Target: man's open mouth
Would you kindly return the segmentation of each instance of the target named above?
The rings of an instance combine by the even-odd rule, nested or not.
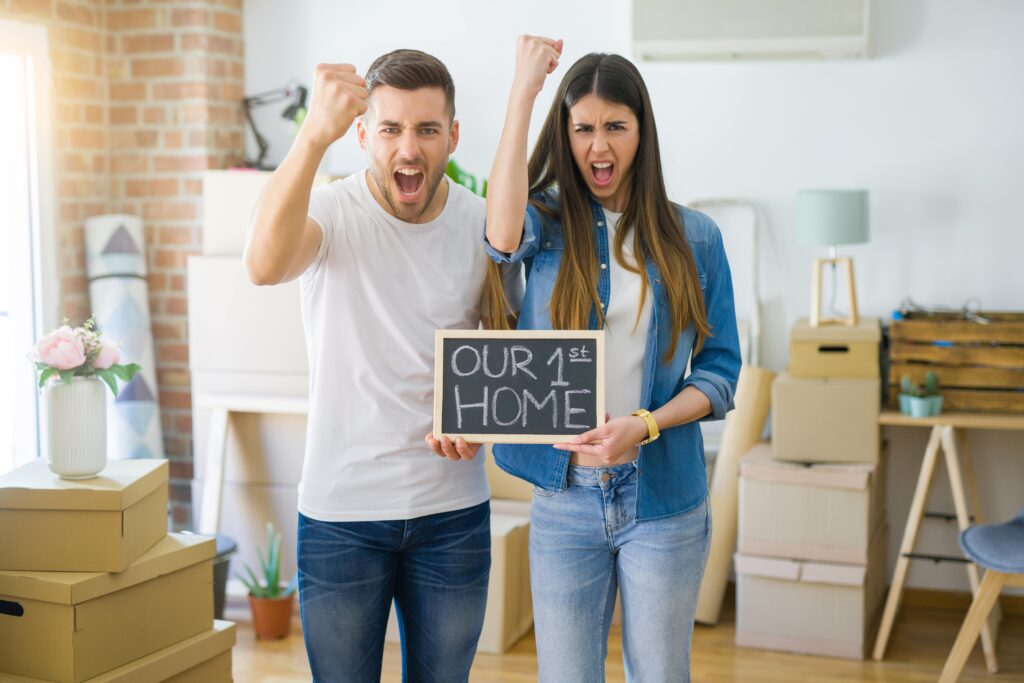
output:
[[[409,199],[416,198],[419,194],[424,181],[424,174],[422,170],[416,168],[404,167],[395,171],[393,175],[400,194],[404,198]]]

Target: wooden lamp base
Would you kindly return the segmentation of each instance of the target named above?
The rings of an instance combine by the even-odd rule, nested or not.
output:
[[[856,299],[853,262],[851,257],[840,257],[842,258],[815,259],[812,266],[812,278],[810,324],[814,327],[825,325],[847,325],[854,326],[858,324],[858,313]],[[845,263],[847,271],[848,297],[848,307],[849,313],[846,318],[823,318],[821,311],[821,282],[823,266],[827,264],[834,267]]]

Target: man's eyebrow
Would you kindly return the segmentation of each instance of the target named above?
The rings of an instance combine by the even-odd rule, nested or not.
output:
[[[442,122],[435,120],[431,120],[429,121],[423,121],[416,124],[415,128],[432,127],[438,128],[442,127]],[[383,120],[378,122],[378,126],[396,127],[401,128],[402,126],[401,122],[390,120]]]

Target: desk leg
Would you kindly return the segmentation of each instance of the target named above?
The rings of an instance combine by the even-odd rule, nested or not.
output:
[[[959,528],[961,532],[970,526],[970,522],[965,495],[964,485],[953,426],[942,426],[942,444]],[[998,667],[995,649],[996,631],[994,627],[994,613],[981,628],[981,639],[987,667],[989,673],[997,673]],[[980,583],[978,567],[973,562],[966,565],[972,595],[977,597]]]
[[[895,567],[872,657],[878,662],[883,659],[899,606],[911,559],[905,555],[913,552],[936,466],[942,431],[942,427],[934,426],[928,441],[901,544],[900,553]]]
[[[971,510],[974,516],[974,524],[985,524],[980,502],[973,465],[973,455],[970,450],[965,429],[955,430],[956,438],[955,442],[959,452],[962,457],[963,475]]]
[[[198,528],[199,534],[214,535],[218,532],[221,501],[229,413],[226,408],[216,407],[211,410],[211,419],[204,475],[200,521]]]

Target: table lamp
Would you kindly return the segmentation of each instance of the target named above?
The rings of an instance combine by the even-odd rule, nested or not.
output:
[[[810,324],[815,327],[828,324],[856,325],[858,321],[853,263],[850,257],[837,258],[836,245],[868,242],[869,233],[868,218],[868,192],[864,190],[804,190],[797,193],[796,202],[796,231],[798,242],[808,246],[829,246],[829,255],[827,259],[815,258],[812,268],[812,278]],[[847,317],[823,317],[821,309],[821,285],[822,269],[825,264],[830,264],[832,271],[832,303],[829,315],[835,316],[834,304],[836,287],[836,270],[838,265],[845,264],[847,271],[849,305]]]

